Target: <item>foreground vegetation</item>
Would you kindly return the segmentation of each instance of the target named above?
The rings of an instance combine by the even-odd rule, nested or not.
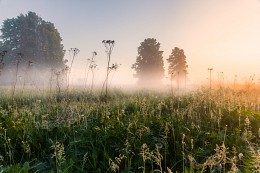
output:
[[[211,90],[203,89],[184,95],[173,95],[166,92],[142,91],[129,92],[118,90],[114,90],[110,92],[107,99],[100,97],[100,92],[88,93],[81,91],[62,92],[58,93],[25,91],[21,93],[17,92],[13,101],[7,89],[2,89],[0,99],[0,172],[135,172],[256,172],[260,172],[260,111],[259,96],[257,91],[238,91],[227,89]]]

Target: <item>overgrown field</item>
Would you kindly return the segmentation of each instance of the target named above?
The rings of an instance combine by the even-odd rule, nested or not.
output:
[[[57,93],[31,92],[27,91],[23,93],[16,92],[13,101],[10,90],[2,88],[0,99],[0,172],[93,172],[97,173],[116,172],[121,172],[125,173],[132,172],[216,172],[260,172],[260,98],[257,91],[238,91],[227,89],[211,90],[203,89],[184,95],[173,95],[167,92],[141,91],[129,92],[118,90],[113,90],[109,92],[108,98],[100,97],[100,92],[88,93],[79,90],[75,91]]]

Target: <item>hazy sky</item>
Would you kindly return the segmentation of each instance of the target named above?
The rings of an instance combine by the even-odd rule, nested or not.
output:
[[[166,60],[175,46],[184,49],[189,67],[189,76],[190,82],[198,82],[207,81],[209,74],[207,70],[210,67],[214,68],[213,73],[213,78],[217,78],[217,72],[224,72],[225,78],[231,81],[236,74],[241,80],[253,74],[260,78],[260,0],[94,0],[14,0],[0,0],[0,21],[1,25],[4,19],[15,17],[22,13],[24,14],[30,11],[36,12],[41,17],[45,20],[53,23],[60,33],[63,40],[64,47],[67,49],[74,47],[79,48],[80,52],[75,62],[73,72],[75,74],[83,74],[87,62],[87,58],[91,58],[91,52],[96,51],[98,54],[96,58],[100,70],[97,73],[97,78],[103,80],[106,59],[105,48],[100,41],[108,39],[115,40],[116,44],[112,56],[112,62],[122,63],[122,67],[115,73],[114,80],[118,79],[124,83],[133,83],[134,81],[131,65],[135,62],[137,54],[137,48],[145,38],[156,38],[161,44],[161,48],[164,52],[165,68],[165,73],[167,76],[167,64]],[[69,59],[68,53],[65,58]]]

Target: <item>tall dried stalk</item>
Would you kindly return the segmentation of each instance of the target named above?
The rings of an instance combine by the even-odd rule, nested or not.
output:
[[[17,81],[18,75],[19,65],[23,55],[22,53],[17,53],[17,60],[16,67],[15,80],[13,85],[12,96],[12,108],[14,112],[14,98],[15,92]]]
[[[72,48],[68,51],[72,54],[72,59],[71,64],[69,70],[68,78],[67,83],[68,81],[67,86],[67,90],[69,90],[70,80],[70,76],[72,68],[74,61],[74,60],[76,56],[80,51],[78,48]]]
[[[107,56],[107,65],[106,78],[104,82],[105,86],[105,95],[106,101],[107,103],[108,87],[108,80],[110,69],[110,65],[111,55],[114,47],[115,41],[113,40],[104,40],[101,42],[105,45],[106,51],[105,49]]]
[[[32,61],[28,61],[27,64],[24,75],[24,81],[21,95],[22,98],[25,87],[28,77],[28,73],[31,68],[31,67],[33,63]]]
[[[88,78],[89,72],[91,69],[92,73],[92,83],[91,87],[93,84],[93,74],[94,76],[93,72],[93,68],[96,68],[97,65],[93,63],[95,63],[94,59],[97,54],[95,51],[92,53],[92,55],[91,59],[88,59],[89,63],[90,61],[89,65],[87,64],[85,72],[85,79],[84,86],[84,90],[86,90]]]

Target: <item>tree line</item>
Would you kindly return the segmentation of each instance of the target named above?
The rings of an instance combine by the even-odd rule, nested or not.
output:
[[[156,39],[152,38],[147,38],[142,42],[138,48],[138,55],[136,59],[136,62],[132,65],[132,69],[133,69],[137,72],[133,75],[138,78],[138,82],[139,84],[150,85],[156,85],[161,84],[162,80],[164,76],[164,63],[162,53],[163,55],[163,51],[160,50],[160,44]],[[179,83],[184,80],[186,80],[187,74],[187,69],[188,67],[185,54],[184,55],[184,50],[177,47],[175,47],[172,51],[167,60],[168,64],[169,62],[168,72],[171,81],[173,80]]]
[[[70,68],[66,64],[67,60],[64,60],[65,51],[62,43],[62,39],[59,32],[55,27],[53,23],[45,21],[34,12],[29,12],[25,15],[21,14],[15,18],[4,20],[2,27],[0,30],[2,34],[0,36],[0,59],[1,57],[0,71],[6,70],[3,67],[10,66],[15,61],[17,61],[17,57],[21,58],[22,57],[24,61],[24,67],[28,62],[33,63],[40,64],[39,68],[62,69]],[[163,52],[160,48],[160,43],[154,38],[148,38],[141,42],[137,50],[138,56],[136,57],[136,61],[131,68],[135,70],[134,77],[138,78],[138,84],[145,85],[160,85],[164,76],[165,71],[163,57]],[[188,67],[184,50],[177,47],[175,47],[172,51],[167,60],[168,64],[168,75],[170,76],[170,80],[178,82],[186,80]],[[23,56],[19,55],[21,52]]]

